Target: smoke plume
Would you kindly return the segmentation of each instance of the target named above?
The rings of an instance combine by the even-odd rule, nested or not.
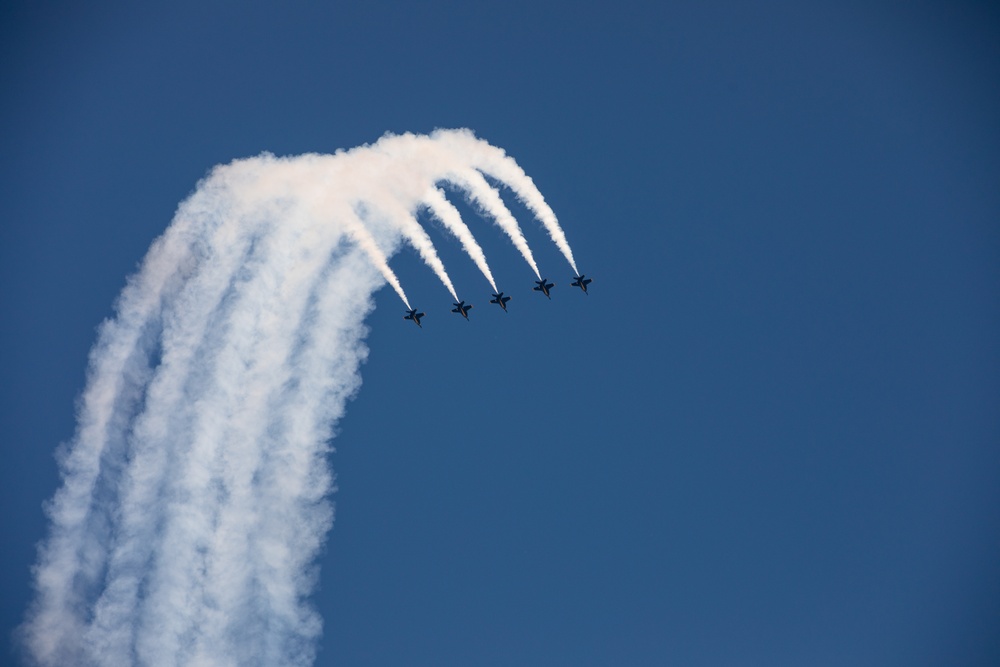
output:
[[[465,129],[423,135],[387,136],[373,144],[334,154],[279,158],[266,154],[215,168],[180,207],[170,227],[157,239],[117,300],[115,318],[103,323],[90,357],[87,383],[79,404],[75,437],[58,452],[63,484],[46,508],[52,525],[34,570],[36,595],[19,636],[40,665],[310,665],[323,624],[308,600],[315,584],[313,564],[333,520],[328,456],[333,428],[360,384],[359,367],[367,355],[364,320],[373,307],[373,292],[388,281],[408,309],[408,299],[387,261],[403,242],[412,245],[457,301],[456,290],[416,214],[425,206],[453,233],[496,291],[482,248],[438,187],[447,182],[463,191],[508,233],[537,275],[538,270],[516,221],[483,174],[508,186],[538,218],[575,270],[572,255],[554,215],[531,181],[511,158]]]

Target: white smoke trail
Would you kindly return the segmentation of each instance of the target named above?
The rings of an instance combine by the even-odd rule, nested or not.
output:
[[[544,226],[550,237],[565,257],[577,275],[579,274],[572,251],[557,218],[532,180],[516,162],[502,150],[478,138],[469,130],[443,130],[431,134],[439,145],[455,154],[464,156],[468,164],[509,186],[517,198],[530,209]]]
[[[405,208],[390,200],[391,201],[379,205],[379,209],[389,216],[390,224],[394,224],[398,229],[400,234],[413,246],[424,261],[432,270],[451,294],[454,299],[458,302],[458,297],[454,286],[443,265],[429,236],[416,220],[412,211]]]
[[[410,309],[408,299],[386,261],[405,239],[413,244],[456,299],[455,291],[427,236],[412,217],[422,205],[431,205],[493,285],[483,251],[434,184],[470,170],[476,161],[440,144],[465,131],[439,132],[430,137],[388,136],[373,145],[339,153],[283,159],[265,155],[216,168],[180,208],[171,227],[155,243],[116,303],[116,319],[103,324],[93,351],[75,437],[59,459],[64,483],[47,508],[52,527],[35,569],[36,597],[19,634],[40,665],[307,665],[312,663],[322,623],[307,601],[314,585],[310,569],[332,523],[328,440],[347,400],[360,387],[359,365],[366,358],[364,318],[373,307],[372,293],[387,280]]]
[[[427,192],[422,201],[441,222],[450,231],[458,238],[463,247],[486,278],[492,287],[494,293],[498,291],[496,284],[482,249],[473,236],[469,228],[462,220],[459,212],[447,199],[442,191],[437,188],[430,188]]]
[[[465,190],[474,204],[491,217],[502,230],[509,236],[538,278],[541,278],[536,262],[518,223],[503,202],[499,192],[488,183],[479,171],[472,169],[456,170],[448,175],[448,180]]]
[[[350,237],[361,249],[365,251],[373,265],[379,270],[385,280],[391,285],[408,309],[412,309],[408,299],[396,275],[388,265],[387,260],[371,233],[365,227],[354,211],[344,212],[341,219]]]

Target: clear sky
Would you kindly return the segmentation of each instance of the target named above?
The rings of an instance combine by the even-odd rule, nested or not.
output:
[[[1000,222],[1000,16],[989,3],[769,2],[330,3],[326,6],[180,2],[153,9],[115,2],[99,9],[7,2],[0,11],[0,191],[5,207],[0,233],[0,426],[2,525],[0,624],[7,644],[30,599],[30,568],[47,524],[41,506],[58,488],[53,449],[74,433],[74,410],[96,329],[146,250],[212,165],[269,151],[280,156],[345,149],[397,132],[466,126],[517,158],[559,215],[581,270],[594,277],[589,297],[569,287],[570,269],[538,225],[514,206],[544,275],[556,283],[550,302],[530,290],[534,274],[488,223],[473,224],[501,289],[513,296],[507,316],[487,303],[489,287],[451,238],[428,226],[461,296],[475,304],[469,324],[449,312],[451,298],[412,250],[391,260],[414,305],[427,312],[422,331],[401,320],[402,307],[390,288],[377,294],[361,391],[338,426],[336,520],[323,554],[315,604],[326,624],[316,665],[993,665],[1000,661]]]

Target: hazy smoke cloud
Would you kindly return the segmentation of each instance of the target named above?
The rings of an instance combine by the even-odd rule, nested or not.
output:
[[[406,295],[386,260],[403,242],[411,243],[456,299],[456,291],[415,213],[425,205],[452,231],[495,290],[495,284],[480,245],[436,186],[446,180],[465,190],[510,234],[537,274],[537,268],[517,224],[480,172],[507,184],[539,218],[572,266],[573,258],[555,217],[522,169],[500,150],[461,130],[385,137],[374,144],[335,154],[281,158],[265,155],[215,168],[185,203],[117,300],[115,318],[103,324],[93,350],[74,439],[59,453],[63,484],[47,507],[52,525],[35,570],[37,595],[20,634],[31,655],[42,665],[309,665],[322,622],[306,601],[314,585],[311,566],[333,521],[327,455],[333,426],[360,385],[358,369],[366,355],[364,319],[373,306],[372,293],[388,281],[409,309]]]

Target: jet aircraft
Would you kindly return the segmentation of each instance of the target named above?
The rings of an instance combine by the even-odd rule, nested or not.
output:
[[[494,298],[490,300],[490,302],[498,305],[507,313],[507,308],[506,303],[512,298],[508,296],[505,297],[503,292],[499,292],[498,294],[494,294],[492,295]]]
[[[460,302],[452,304],[456,307],[450,312],[458,313],[468,320],[468,310],[472,308],[472,304],[465,305],[465,301],[460,301]]]
[[[575,277],[575,281],[571,283],[572,286],[576,286],[581,288],[585,294],[588,294],[587,286],[592,282],[592,279],[585,278],[585,274],[581,274]]]
[[[421,328],[420,319],[425,316],[425,313],[418,313],[416,309],[406,310],[407,314],[403,319],[410,320],[414,321],[417,326]]]
[[[549,283],[544,278],[539,281],[535,281],[537,286],[532,290],[542,292],[547,298],[551,298],[550,295],[550,289],[555,286],[553,283]]]

